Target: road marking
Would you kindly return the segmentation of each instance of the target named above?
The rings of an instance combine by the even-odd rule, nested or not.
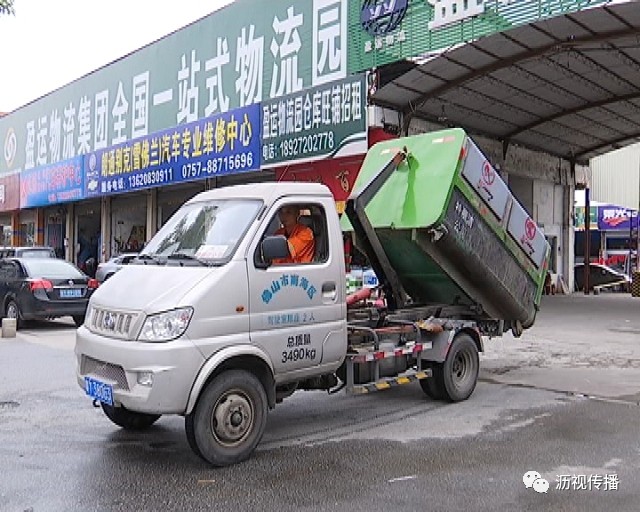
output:
[[[393,478],[389,480],[388,479],[388,483],[393,483],[403,481],[412,480],[417,478],[417,475],[408,475],[410,476],[405,476],[401,477]]]

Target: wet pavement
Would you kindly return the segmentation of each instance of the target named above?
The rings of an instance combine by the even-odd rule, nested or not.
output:
[[[73,350],[75,330],[70,322],[49,322],[30,326],[13,339],[0,340],[0,511],[258,510],[374,510],[637,511],[640,482],[640,406],[640,299],[606,293],[598,296],[545,297],[536,325],[517,341],[508,336],[488,341],[481,362],[481,380],[471,400],[457,404],[443,404],[426,399],[416,383],[363,397],[330,396],[322,392],[298,392],[271,411],[263,442],[249,461],[227,469],[211,469],[189,450],[181,417],[165,417],[145,433],[127,433],[112,425],[75,384]],[[524,486],[523,473],[533,470],[550,484],[546,494]]]

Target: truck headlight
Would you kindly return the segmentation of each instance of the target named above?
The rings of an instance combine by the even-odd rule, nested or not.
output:
[[[140,334],[138,338],[140,341],[161,342],[169,341],[177,338],[183,335],[187,328],[193,313],[193,308],[189,307],[185,307],[149,316],[146,318]]]

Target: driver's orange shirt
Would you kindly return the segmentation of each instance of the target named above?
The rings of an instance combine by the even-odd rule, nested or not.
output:
[[[289,245],[290,257],[286,258],[273,259],[273,263],[277,264],[296,263],[307,263],[312,262],[315,249],[315,242],[312,230],[308,227],[298,223],[294,228],[292,232],[287,238]],[[276,231],[276,235],[286,235],[284,228],[281,228]]]

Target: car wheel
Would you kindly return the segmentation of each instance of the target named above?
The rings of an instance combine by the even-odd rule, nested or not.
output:
[[[121,407],[115,407],[102,403],[101,405],[104,413],[112,422],[126,430],[143,430],[154,424],[162,415],[156,415],[131,411]]]
[[[75,315],[72,317],[76,326],[79,327],[84,324],[85,319],[85,315]]]
[[[5,318],[11,318],[16,319],[16,328],[18,328],[22,323],[20,310],[18,305],[16,301],[11,298],[7,303],[5,309]]]

